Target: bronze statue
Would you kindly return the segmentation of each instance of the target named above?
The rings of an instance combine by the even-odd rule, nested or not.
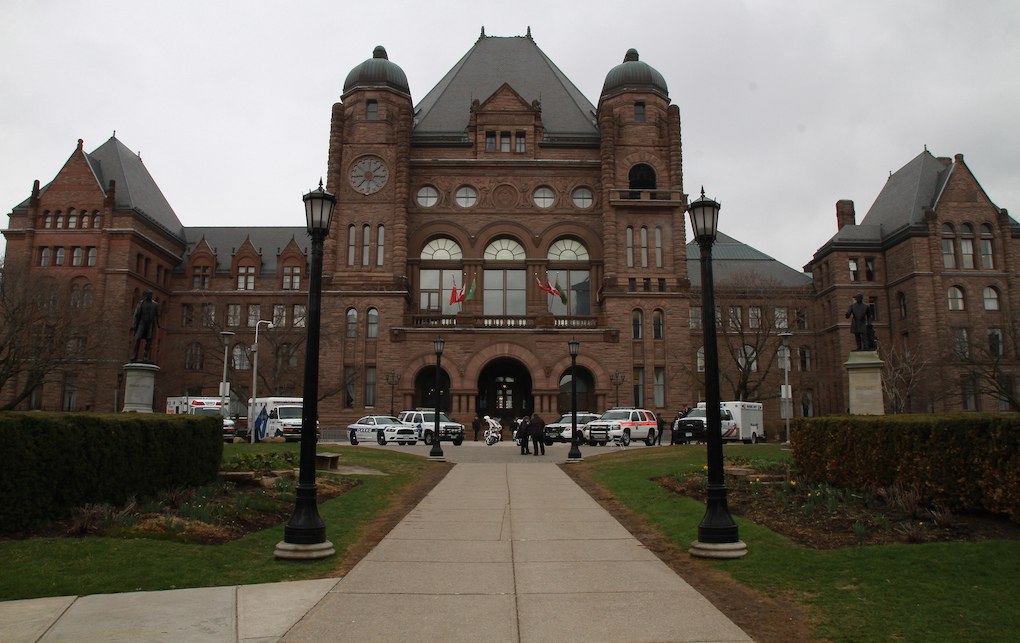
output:
[[[142,362],[150,362],[150,347],[157,327],[162,329],[159,304],[152,300],[152,290],[146,290],[143,294],[143,299],[138,305],[135,310],[131,332],[135,338],[134,348],[131,362],[137,362],[140,343],[145,340]]]
[[[873,314],[871,307],[863,302],[863,294],[858,293],[854,298],[854,303],[850,305],[845,314],[846,318],[851,319],[851,333],[855,335],[858,351],[865,350],[872,351],[877,349],[874,328],[872,324]]]

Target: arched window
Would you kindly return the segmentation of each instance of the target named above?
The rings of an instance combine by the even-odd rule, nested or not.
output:
[[[83,214],[81,218],[81,228],[86,229],[90,228],[90,218],[88,214]]]
[[[46,247],[42,247],[40,250],[40,255],[39,264],[42,268],[48,266],[50,262],[51,252],[50,248]]]
[[[68,212],[68,228],[72,229],[77,228],[78,220],[78,216],[72,207]]]
[[[44,223],[43,227],[47,229],[53,229],[53,215],[47,213],[44,217]]]
[[[356,242],[357,244],[356,235],[356,227],[352,224],[348,225],[347,260],[347,266],[355,266]]]
[[[517,240],[510,238],[499,238],[490,243],[486,248],[483,256],[486,261],[523,261],[527,257],[523,246]]]
[[[463,270],[459,267],[432,267],[426,263],[422,263],[419,273],[419,310],[423,312],[447,314],[455,314],[461,310],[462,304],[458,302],[451,303],[450,293],[455,283],[459,288],[463,288]],[[424,246],[419,255],[423,262],[459,262],[463,257],[462,249],[455,240],[445,237],[437,237],[432,239]]]
[[[1000,310],[1000,300],[999,291],[994,287],[986,287],[983,292],[984,306],[984,310],[995,311]]]
[[[627,267],[634,267],[634,232],[633,227],[628,226],[626,229],[626,261]]]
[[[897,297],[900,314],[901,318],[906,318],[908,313],[907,302],[905,294],[903,292],[899,292]]]
[[[955,244],[955,230],[951,224],[946,223],[941,226],[942,239],[941,240],[943,260],[943,267],[947,269],[956,269]]]
[[[550,294],[547,298],[548,311],[557,316],[590,315],[590,270],[586,268],[564,267],[557,266],[555,262],[588,262],[590,257],[587,248],[579,241],[569,238],[561,238],[551,245],[547,255],[550,262],[546,272],[546,278],[553,284],[559,284],[567,301]]]
[[[436,261],[451,260],[460,260],[463,256],[462,250],[458,243],[452,239],[443,237],[437,237],[428,242],[421,251],[420,256],[421,260],[432,260]]]
[[[655,244],[655,268],[663,268],[663,233],[661,227],[656,227],[654,232],[655,236],[654,242]]]
[[[93,301],[93,293],[91,284],[85,283],[82,287],[82,308],[87,310],[91,308]]]
[[[653,311],[653,339],[664,339],[664,325],[663,312],[660,308]]]
[[[959,311],[965,310],[965,297],[964,292],[959,286],[953,286],[948,289],[948,302],[950,310]]]
[[[276,348],[276,358],[277,370],[282,371],[298,367],[298,353],[297,349],[293,344],[285,343]]]
[[[975,259],[974,234],[973,227],[968,223],[961,224],[960,233],[961,236],[960,241],[961,267],[965,269],[975,269]]]
[[[348,308],[346,315],[346,338],[357,338],[357,324],[358,315],[357,310],[353,308]]]
[[[370,265],[370,246],[371,228],[367,224],[363,226],[362,233],[362,265],[366,266]]]
[[[73,310],[81,307],[81,287],[77,284],[70,284],[70,306]]]
[[[642,328],[643,330],[643,312],[639,309],[634,309],[632,312],[632,339],[642,339],[643,335]]]
[[[558,240],[551,245],[547,256],[550,261],[589,261],[589,254],[587,248],[580,242],[573,239],[565,238]]]
[[[93,226],[95,228],[101,228],[102,226],[102,217],[98,215],[94,215]]]
[[[376,266],[384,266],[385,248],[385,226],[381,224],[377,228],[377,245]]]
[[[246,345],[239,343],[233,347],[232,354],[232,365],[235,370],[251,370],[251,363],[249,353]]]
[[[636,164],[629,172],[629,189],[637,191],[652,190],[656,190],[656,174],[653,168],[646,164]],[[640,198],[640,192],[635,195],[632,191],[631,198]]]
[[[366,315],[366,336],[369,338],[378,338],[378,310],[375,308],[368,308]]]
[[[648,267],[648,232],[647,227],[643,226],[640,229],[641,257],[641,267]]]
[[[187,346],[185,353],[185,369],[191,371],[202,370],[204,366],[204,353],[202,345],[196,342]]]
[[[65,220],[63,215],[59,213],[59,210],[57,215],[56,222],[56,226],[59,230],[60,229],[64,228],[64,224]]]
[[[698,348],[696,358],[696,369],[698,373],[705,372],[705,350],[703,346]]]
[[[981,256],[981,269],[990,270],[994,269],[993,240],[993,229],[989,224],[985,223],[980,226],[980,231],[981,239],[979,240]]]

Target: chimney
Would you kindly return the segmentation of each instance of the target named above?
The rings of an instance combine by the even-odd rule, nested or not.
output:
[[[856,225],[855,220],[854,202],[851,200],[838,200],[836,206],[836,212],[838,229],[842,229],[844,226],[851,225]]]

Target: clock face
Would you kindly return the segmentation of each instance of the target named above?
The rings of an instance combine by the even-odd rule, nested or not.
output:
[[[383,160],[375,156],[365,156],[358,159],[352,164],[349,174],[349,179],[353,189],[362,194],[369,195],[379,191],[386,183],[388,176],[388,170]]]

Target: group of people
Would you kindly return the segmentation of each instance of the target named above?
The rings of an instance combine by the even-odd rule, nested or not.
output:
[[[532,415],[525,415],[521,420],[517,429],[517,435],[520,439],[521,451],[522,455],[532,454],[538,456],[540,452],[544,457],[545,453],[545,434],[544,436],[545,422],[537,413]],[[533,447],[529,448],[529,436]]]

